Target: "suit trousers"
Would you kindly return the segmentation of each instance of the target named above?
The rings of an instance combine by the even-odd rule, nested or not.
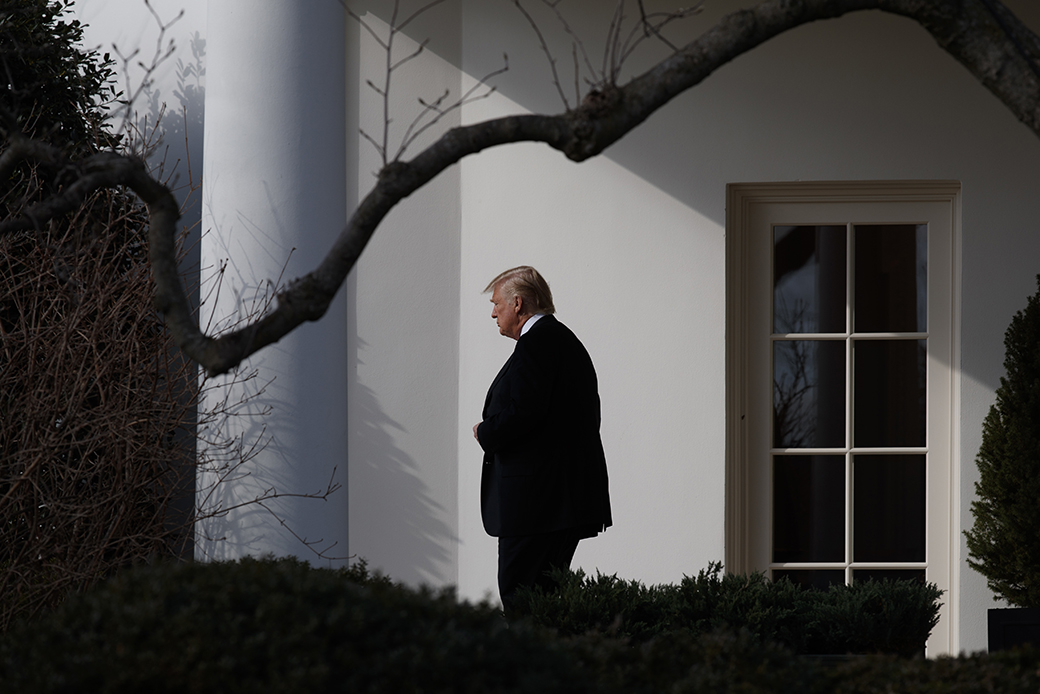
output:
[[[514,599],[517,589],[522,586],[534,587],[539,586],[547,591],[555,585],[547,573],[553,568],[568,569],[580,539],[590,536],[577,527],[552,532],[531,535],[499,537],[499,550],[498,580],[501,599],[506,616],[510,616],[514,609]]]

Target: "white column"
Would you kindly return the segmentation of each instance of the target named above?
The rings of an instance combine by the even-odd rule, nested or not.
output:
[[[314,268],[345,222],[345,11],[336,0],[216,0],[209,3],[208,18],[202,266],[202,325],[233,322],[261,303],[255,296],[272,295],[272,282],[285,282]],[[255,370],[255,378],[241,385],[228,376],[209,380],[221,385],[203,398],[202,409],[214,409],[226,396],[234,416],[217,418],[202,427],[202,434],[223,441],[237,437],[246,449],[258,443],[264,447],[247,464],[214,487],[218,473],[200,474],[197,494],[203,509],[239,505],[272,488],[283,494],[313,493],[325,488],[333,477],[345,486],[347,455],[346,400],[347,396],[346,307],[342,292],[319,323],[310,323],[249,359],[238,371],[237,380]],[[345,487],[324,500],[284,497],[261,506],[253,503],[197,525],[198,558],[228,558],[269,553],[319,560],[302,539],[332,557],[347,557],[347,491]],[[227,459],[228,452],[211,445],[199,447],[202,454]]]

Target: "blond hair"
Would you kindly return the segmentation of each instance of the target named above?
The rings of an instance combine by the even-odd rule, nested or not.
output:
[[[496,288],[501,286],[502,292],[508,296],[520,296],[523,300],[524,312],[532,314],[537,313],[551,314],[555,313],[551,291],[547,282],[535,268],[528,266],[519,266],[500,273],[488,284],[483,293],[493,292]],[[529,306],[535,308],[530,311]]]

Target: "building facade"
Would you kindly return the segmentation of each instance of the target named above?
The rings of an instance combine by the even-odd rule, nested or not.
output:
[[[574,566],[651,583],[674,582],[720,559],[733,569],[778,571],[807,582],[921,572],[948,592],[929,653],[985,649],[985,609],[995,604],[983,578],[967,566],[963,530],[969,527],[982,423],[1002,374],[1004,329],[1034,289],[1040,253],[1040,142],[916,23],[869,11],[801,27],[745,54],[675,100],[600,156],[578,165],[542,144],[509,145],[466,158],[395,208],[376,233],[327,316],[250,359],[264,390],[229,427],[265,444],[249,480],[224,483],[225,505],[269,488],[313,493],[333,479],[343,487],[325,501],[283,498],[274,515],[248,507],[200,533],[200,558],[271,552],[317,558],[302,539],[338,564],[355,556],[407,583],[454,584],[465,599],[495,596],[496,546],[479,521],[479,448],[471,436],[488,385],[513,346],[495,330],[483,288],[501,269],[534,264],[552,284],[560,319],[582,337],[599,373],[615,528],[579,546]],[[160,16],[186,15],[168,30],[179,50],[153,88],[168,105],[185,93],[186,64],[204,69],[189,122],[204,123],[201,262],[203,289],[223,266],[220,295],[203,305],[218,321],[246,310],[271,280],[302,275],[317,262],[383,163],[371,139],[382,143],[386,56],[373,36],[387,37],[395,9],[389,0],[350,3],[372,32],[347,17],[337,1],[155,0]],[[451,103],[508,60],[509,70],[491,79],[496,91],[451,111],[408,146],[407,160],[449,127],[515,113],[560,111],[564,108],[538,37],[510,2],[450,0],[424,13],[394,37],[401,57],[428,40],[422,53],[393,72],[389,100],[389,149],[396,150],[413,118],[446,91]],[[151,41],[156,29],[143,5],[138,17],[112,0],[79,0],[91,42]],[[576,2],[567,10],[569,25],[598,67],[610,18],[598,2]],[[559,87],[574,102],[570,35],[549,15],[538,20],[562,75]],[[688,41],[748,0],[721,0],[674,27],[673,41]],[[626,62],[623,74],[636,74],[667,53],[649,41]],[[1029,0],[1006,3],[1037,31],[1040,13]]]

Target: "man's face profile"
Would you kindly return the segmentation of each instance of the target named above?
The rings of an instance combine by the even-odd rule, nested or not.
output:
[[[495,319],[501,335],[514,339],[518,339],[520,326],[516,297],[506,297],[502,290],[502,285],[495,286],[491,299],[493,306],[491,317]]]

